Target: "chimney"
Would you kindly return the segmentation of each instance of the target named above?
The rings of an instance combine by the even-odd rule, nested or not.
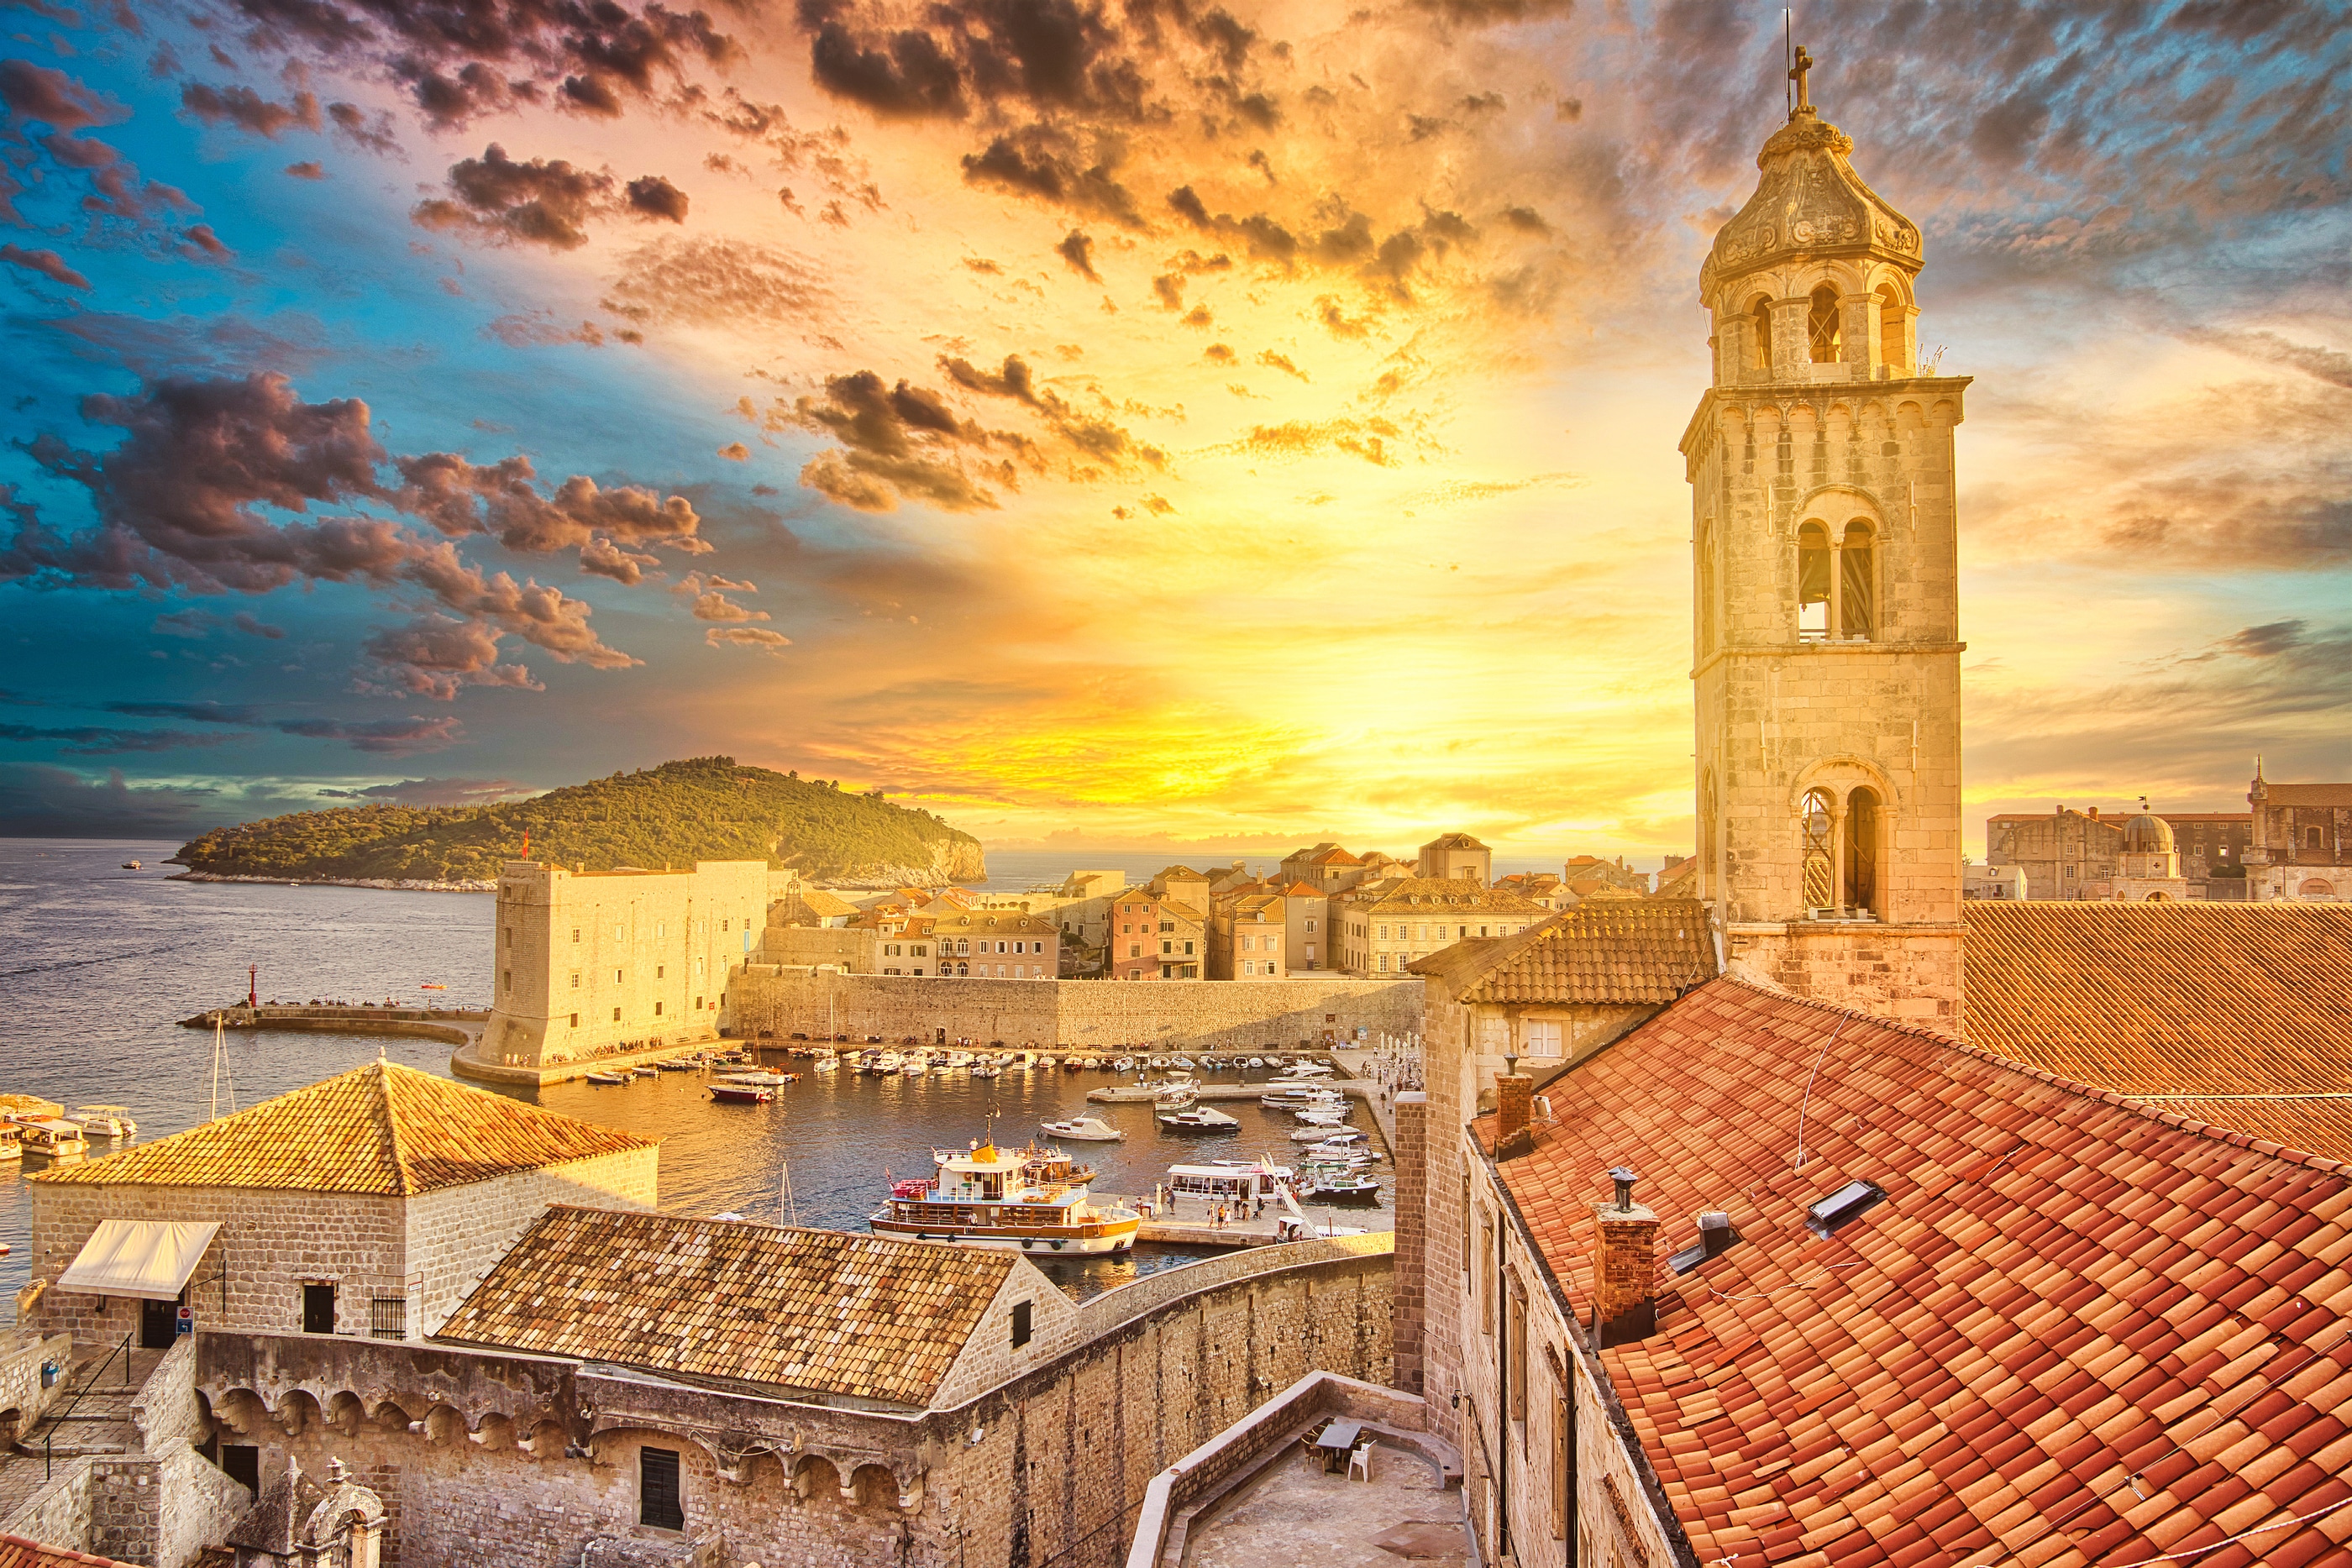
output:
[[[1610,1201],[1593,1204],[1598,1235],[1592,1280],[1594,1328],[1601,1348],[1637,1341],[1655,1332],[1654,1301],[1656,1214],[1633,1202],[1633,1187],[1637,1176],[1630,1168],[1620,1166],[1610,1170],[1615,1191]]]
[[[1497,1113],[1496,1137],[1495,1152],[1496,1160],[1509,1159],[1533,1151],[1533,1139],[1530,1125],[1532,1075],[1513,1071],[1496,1074]]]

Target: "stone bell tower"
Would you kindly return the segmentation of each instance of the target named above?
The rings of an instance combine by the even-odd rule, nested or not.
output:
[[[1920,231],[1868,187],[1847,161],[1854,144],[1810,104],[1810,57],[1797,51],[1796,108],[1761,148],[1757,192],[1717,235],[1700,274],[1701,301],[1711,315],[1714,374],[1681,442],[1694,497],[1696,780],[1700,890],[1721,925],[1727,956],[1794,992],[1894,1017],[1958,1026],[1961,988],[1959,707],[1954,439],[1968,381],[1919,365],[1914,284],[1923,264]]]

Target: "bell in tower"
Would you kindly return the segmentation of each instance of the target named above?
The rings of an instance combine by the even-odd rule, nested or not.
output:
[[[1879,1013],[1958,1025],[1961,987],[1959,712],[1954,442],[1967,382],[1918,363],[1915,284],[1923,265],[1920,231],[1854,172],[1852,139],[1822,119],[1811,101],[1811,57],[1797,51],[1795,108],[1760,150],[1757,191],[1716,237],[1698,280],[1711,324],[1714,375],[1682,442],[1694,497],[1696,704],[1699,884],[1723,930],[1727,957],[1790,991]]]

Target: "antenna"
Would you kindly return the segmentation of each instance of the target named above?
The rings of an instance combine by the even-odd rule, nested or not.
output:
[[[1784,7],[1784,70],[1787,74],[1784,82],[1784,102],[1788,114],[1792,117],[1794,110],[1793,7]]]

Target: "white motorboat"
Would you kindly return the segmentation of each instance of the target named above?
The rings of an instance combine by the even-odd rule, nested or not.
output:
[[[1099,1117],[1083,1116],[1061,1121],[1049,1121],[1043,1124],[1043,1130],[1053,1136],[1079,1141],[1108,1142],[1124,1140],[1125,1133]]]
[[[72,1116],[82,1127],[86,1135],[113,1139],[128,1139],[135,1135],[138,1127],[125,1107],[113,1104],[87,1104],[76,1108]]]
[[[1150,1066],[1156,1069],[1164,1069],[1170,1065],[1169,1059],[1165,1054],[1153,1054],[1147,1057],[1147,1061]]]
[[[1194,1070],[1197,1064],[1192,1059],[1187,1056],[1179,1055],[1171,1058],[1171,1066],[1189,1071]]]
[[[17,1122],[23,1153],[43,1155],[58,1162],[79,1159],[87,1153],[87,1143],[80,1126],[72,1121],[58,1118],[39,1118]]]
[[[1172,1131],[1188,1132],[1228,1133],[1234,1131],[1240,1124],[1237,1119],[1208,1106],[1194,1105],[1183,1110],[1160,1112],[1156,1119],[1160,1126]]]
[[[1111,1065],[1116,1071],[1123,1074],[1133,1071],[1135,1064],[1133,1057],[1120,1056]]]
[[[1263,1069],[1265,1065],[1265,1061],[1261,1057],[1253,1056],[1248,1059],[1245,1065],[1250,1069]]]
[[[949,1052],[947,1058],[947,1064],[951,1067],[970,1068],[974,1062],[974,1056],[971,1051],[959,1050]]]
[[[903,1062],[898,1070],[901,1076],[908,1077],[924,1076],[929,1072],[928,1064],[919,1060],[909,1060]]]
[[[971,1076],[975,1079],[995,1079],[1001,1076],[1003,1069],[993,1064],[985,1064],[973,1067],[971,1071]]]
[[[1294,1112],[1295,1120],[1305,1125],[1329,1128],[1340,1127],[1348,1119],[1348,1111],[1343,1108],[1305,1108]]]

